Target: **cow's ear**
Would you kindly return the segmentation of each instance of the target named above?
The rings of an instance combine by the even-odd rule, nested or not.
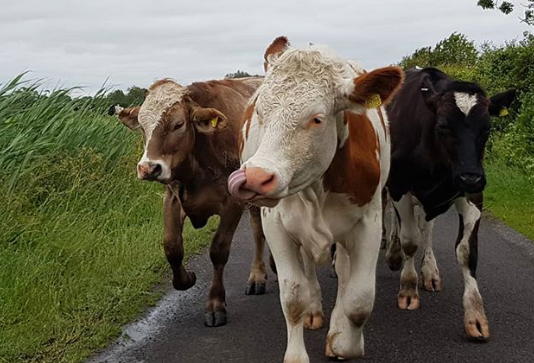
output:
[[[120,121],[127,127],[132,130],[135,130],[139,128],[138,116],[140,108],[139,106],[135,107],[127,108],[123,108],[117,105],[118,106],[114,106],[114,110]],[[111,108],[110,111],[111,114]]]
[[[427,106],[431,111],[435,113],[437,108],[436,105],[436,95],[437,93],[431,80],[429,76],[425,75],[421,81],[420,91],[423,98]]]
[[[509,90],[495,95],[490,98],[489,108],[489,112],[491,116],[504,116],[508,115],[508,108],[513,101],[516,97],[516,89],[509,89]]]
[[[402,85],[404,78],[404,72],[398,67],[384,67],[372,71],[368,73],[364,73],[353,79],[348,91],[348,97],[349,101],[356,105],[356,111],[365,112],[365,109],[377,108],[390,102]]]
[[[274,59],[278,57],[288,48],[290,44],[288,39],[284,36],[280,36],[275,39],[267,48],[264,54],[264,70],[267,71],[270,67],[270,65]]]
[[[227,127],[227,119],[225,115],[221,112],[213,108],[209,108],[193,107],[192,117],[193,123],[196,129],[200,132],[206,134],[214,133],[213,132]]]

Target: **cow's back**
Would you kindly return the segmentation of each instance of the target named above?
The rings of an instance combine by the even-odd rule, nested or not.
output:
[[[429,83],[438,91],[446,88],[453,81],[448,75],[434,68],[413,69],[406,72],[406,79],[404,85],[393,101],[387,108],[390,123],[391,145],[391,166],[388,187],[390,193],[394,200],[399,200],[402,195],[408,192],[412,192],[424,204],[427,214],[434,216],[441,213],[449,207],[449,203],[444,203],[455,191],[453,186],[446,177],[448,175],[446,165],[441,163],[440,151],[435,141],[435,114],[429,109],[423,96],[425,84]]]

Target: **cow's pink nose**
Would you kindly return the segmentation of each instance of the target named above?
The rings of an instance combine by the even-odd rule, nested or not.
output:
[[[261,168],[255,167],[249,167],[245,169],[246,182],[241,188],[252,191],[260,195],[264,195],[269,193],[273,191],[277,186],[277,182],[276,177],[274,173],[270,173]]]
[[[146,180],[155,180],[161,174],[162,170],[162,166],[158,163],[147,161],[149,162],[143,162],[138,164],[138,175],[139,179]]]

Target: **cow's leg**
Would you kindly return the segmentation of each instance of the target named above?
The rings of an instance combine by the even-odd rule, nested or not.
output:
[[[220,222],[217,230],[213,238],[210,248],[210,258],[212,262],[214,271],[213,279],[208,298],[205,310],[205,325],[211,327],[221,326],[226,324],[226,314],[225,289],[223,279],[224,268],[228,260],[232,239],[244,209],[243,205],[232,202],[228,202],[224,207],[220,217]]]
[[[173,287],[178,290],[187,290],[195,284],[196,278],[194,272],[189,272],[184,268],[183,263],[184,252],[182,231],[185,217],[185,213],[182,208],[179,198],[173,193],[170,186],[165,186],[163,203],[164,219],[164,249],[167,260],[171,267],[173,274]]]
[[[433,292],[436,291],[441,291],[441,281],[439,272],[433,250],[432,243],[432,235],[434,224],[434,220],[428,222],[425,218],[425,214],[421,206],[418,213],[419,227],[421,235],[423,250],[423,254],[421,266],[422,281],[422,285],[425,290]]]
[[[460,198],[455,201],[455,205],[459,214],[460,225],[459,228],[459,233],[456,245],[456,253],[457,259],[462,269],[464,281],[464,293],[463,297],[464,317],[464,327],[469,338],[482,341],[486,341],[490,337],[488,321],[485,314],[482,298],[479,291],[476,279],[476,275],[478,247],[478,230],[480,222],[481,213],[479,209],[465,198]]]
[[[261,222],[260,208],[255,206],[249,206],[250,216],[250,220],[253,232],[255,243],[255,253],[248,280],[245,292],[246,295],[260,295],[265,293],[267,276],[263,259],[263,255],[265,242],[265,238]]]
[[[284,363],[308,363],[309,359],[305,347],[303,334],[304,330],[304,317],[309,301],[309,290],[307,281],[302,264],[300,260],[300,250],[299,246],[295,244],[293,239],[281,228],[281,222],[269,213],[263,220],[263,225],[269,247],[276,263],[280,293],[280,299],[282,308],[286,322],[287,332],[287,346],[284,358]]]
[[[403,309],[414,310],[419,308],[420,304],[418,289],[418,276],[415,267],[415,263],[414,256],[418,247],[420,237],[420,233],[418,227],[418,222],[414,213],[414,203],[412,195],[409,193],[404,195],[396,205],[396,209],[400,220],[400,241],[404,256],[404,261],[401,276],[400,290],[398,296],[398,308]]]
[[[387,245],[387,236],[386,225],[385,221],[388,210],[388,201],[389,196],[386,188],[383,188],[382,193],[382,233],[381,244],[380,248],[385,249]]]
[[[327,356],[342,358],[355,358],[364,356],[364,343],[363,328],[373,309],[375,295],[376,265],[379,253],[382,234],[380,214],[377,221],[373,216],[366,217],[355,227],[353,240],[346,241],[344,248],[338,244],[338,254],[335,268],[338,272],[338,294],[327,339],[326,352]]]
[[[305,276],[308,282],[309,290],[309,303],[307,307],[304,319],[304,327],[307,329],[316,330],[322,328],[324,323],[324,316],[322,306],[322,296],[320,286],[316,276],[315,264],[305,251],[301,247],[301,256],[302,258]]]
[[[389,234],[386,239],[386,251],[385,255],[387,264],[392,271],[397,271],[401,269],[402,265],[403,258],[403,254],[400,241],[400,225],[399,214],[393,203],[389,203],[393,212],[391,213],[390,228]]]

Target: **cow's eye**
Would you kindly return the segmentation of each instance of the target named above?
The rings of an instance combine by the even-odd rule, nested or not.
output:
[[[180,129],[183,125],[183,123],[178,123],[174,124],[174,125],[172,129],[174,131]]]
[[[318,125],[322,123],[323,122],[320,118],[316,117],[313,119],[314,124],[317,124]]]
[[[438,133],[443,134],[450,134],[451,132],[451,130],[448,124],[443,122],[441,122],[437,124],[437,129]]]

